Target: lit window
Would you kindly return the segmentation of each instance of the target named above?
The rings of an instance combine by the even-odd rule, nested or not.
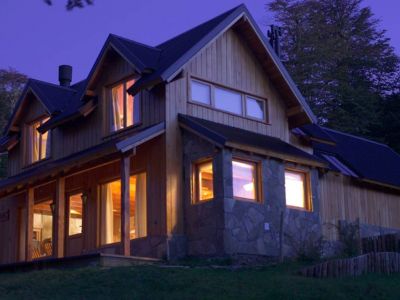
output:
[[[247,162],[239,160],[233,160],[232,165],[233,187],[233,193],[234,197],[247,200],[257,201],[257,192],[258,194],[257,187],[258,187],[257,164],[253,162]]]
[[[134,84],[134,80],[130,80],[116,86],[111,89],[112,99],[111,122],[111,132],[117,131],[130,126],[140,123],[140,101],[138,95],[134,96],[130,95],[126,90]]]
[[[74,194],[69,197],[69,217],[68,221],[69,227],[69,236],[70,236],[83,233],[82,232],[83,220],[83,208],[82,193],[77,193],[79,194]]]
[[[194,171],[194,189],[195,197],[194,202],[200,202],[208,200],[213,199],[214,195],[213,184],[213,169],[212,160],[207,161],[195,164]]]
[[[53,212],[52,214],[53,200],[49,200],[34,205],[33,212],[33,230],[32,253],[32,258],[34,259],[42,257],[51,256],[53,253],[53,248],[52,244],[53,236]]]
[[[100,189],[101,201],[101,220],[100,239],[102,245],[120,242],[121,240],[121,181],[117,180],[112,182],[101,185]],[[132,239],[147,236],[147,200],[146,173],[141,173],[130,177],[130,238]]]
[[[219,109],[237,114],[242,114],[242,99],[241,94],[226,89],[216,88],[215,89],[215,107]]]
[[[50,153],[51,143],[51,135],[48,131],[42,134],[37,130],[37,129],[50,118],[47,117],[42,119],[31,124],[29,127],[27,138],[28,150],[27,152],[28,156],[28,163],[30,164],[44,159],[49,157]]]
[[[246,115],[249,117],[255,118],[260,120],[264,120],[265,119],[264,106],[264,101],[258,100],[254,98],[250,97],[246,97]]]
[[[296,207],[298,208],[310,210],[311,208],[310,202],[308,198],[308,182],[307,184],[308,177],[306,173],[286,170],[285,173],[285,182],[286,204],[287,206]]]
[[[192,101],[209,105],[211,104],[211,95],[210,90],[211,90],[209,85],[201,83],[197,81],[191,81],[191,85]]]

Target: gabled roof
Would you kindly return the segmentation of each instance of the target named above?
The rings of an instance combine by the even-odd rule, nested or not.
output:
[[[260,134],[237,128],[185,115],[180,115],[178,116],[181,127],[185,128],[212,142],[216,145],[221,147],[225,146],[240,149],[252,149],[253,153],[258,153],[264,155],[298,163],[302,163],[313,166],[324,167],[328,165],[323,160],[311,154],[305,152],[277,138]]]
[[[274,68],[278,71],[280,78],[291,92],[291,94],[296,100],[311,122],[315,122],[316,118],[295,84],[280,60],[244,4],[242,4],[198,26],[156,46],[156,47],[162,51],[155,72],[141,77],[128,91],[134,94],[144,87],[152,86],[158,83],[171,80],[174,75],[178,73],[185,64],[201,50],[223,32],[231,27],[241,19],[244,18],[257,38],[264,48],[264,55],[268,56]]]
[[[246,32],[245,36],[251,35],[251,41],[257,41],[257,56],[264,58],[263,65],[268,67],[273,72],[276,85],[281,87],[284,99],[290,102],[290,106],[295,109],[294,116],[289,116],[289,120],[296,120],[289,123],[298,125],[312,122],[316,119],[309,107],[279,59],[247,9],[245,5],[242,4],[202,24],[179,35],[154,47],[142,44],[113,34],[109,35],[86,80],[68,88],[38,81],[30,80],[28,84],[51,115],[51,119],[38,130],[45,131],[82,116],[82,107],[86,104],[81,100],[86,100],[85,95],[97,73],[102,62],[110,49],[114,50],[134,68],[140,77],[128,91],[135,95],[139,90],[153,86],[161,82],[167,82],[173,79],[180,71],[185,64],[205,47],[221,34],[233,26],[244,26]],[[7,126],[6,135],[11,127]],[[18,102],[16,112],[20,106]]]
[[[369,181],[379,183],[396,187],[400,187],[400,155],[386,145],[370,140],[345,133],[322,127],[320,127],[336,144],[329,144],[322,142],[314,142],[313,146],[315,154],[326,160],[325,155],[329,155],[334,157],[353,172],[345,172],[330,162],[331,169],[344,174],[359,178],[365,181]]]
[[[50,115],[53,115],[61,112],[67,108],[70,104],[69,99],[73,98],[76,92],[73,87],[69,88],[60,86],[45,82],[33,79],[29,79],[20,97],[15,106],[11,116],[5,128],[3,133],[5,136],[9,133],[10,129],[21,110],[22,109],[22,105],[26,99],[26,96],[30,93],[32,93]]]

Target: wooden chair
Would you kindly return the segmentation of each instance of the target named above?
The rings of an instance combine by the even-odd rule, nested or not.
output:
[[[33,247],[32,252],[32,258],[35,259],[41,257],[40,251],[37,247]]]
[[[48,240],[43,241],[43,248],[46,256],[51,256],[53,252],[52,246],[52,242],[49,238]]]

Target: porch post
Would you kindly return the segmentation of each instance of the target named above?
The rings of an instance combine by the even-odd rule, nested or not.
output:
[[[65,177],[61,177],[57,179],[56,184],[55,210],[54,213],[55,224],[54,229],[55,227],[54,238],[54,254],[53,252],[54,257],[59,258],[64,257],[64,251],[65,229]]]
[[[25,242],[26,249],[25,253],[26,257],[26,261],[31,261],[32,259],[32,252],[33,230],[33,217],[34,195],[34,189],[32,188],[28,188],[26,198],[26,244]]]
[[[130,158],[131,156],[127,154],[123,154],[121,158],[121,231],[122,253],[125,256],[130,256],[130,193],[129,195],[130,188],[129,184],[130,174]]]

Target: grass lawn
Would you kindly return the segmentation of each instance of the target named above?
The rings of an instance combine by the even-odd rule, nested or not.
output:
[[[235,270],[203,268],[163,268],[152,266],[147,266],[115,268],[90,268],[59,270],[48,270],[23,273],[0,273],[0,299],[147,299],[297,299],[400,299],[400,274],[392,275],[382,275],[372,274],[356,278],[348,278],[324,280],[300,277],[292,274],[300,265],[289,264],[276,267],[267,267],[259,269],[239,269]]]

